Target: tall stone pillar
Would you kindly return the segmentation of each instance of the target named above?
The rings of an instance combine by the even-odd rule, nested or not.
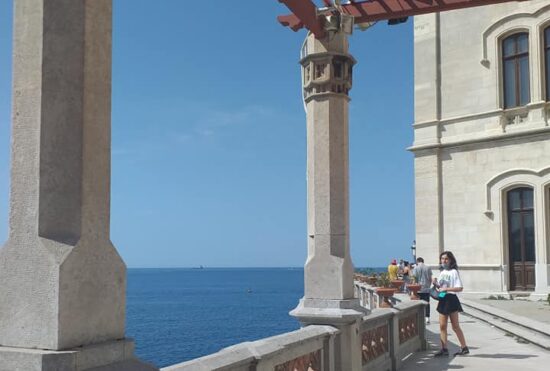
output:
[[[298,306],[290,313],[304,324],[326,324],[335,326],[341,329],[339,358],[336,369],[344,371],[361,370],[361,346],[358,334],[358,327],[361,317],[367,313],[359,304],[359,299],[354,298],[353,267],[350,255],[349,242],[348,119],[349,90],[352,84],[352,68],[355,62],[348,52],[347,35],[341,31],[331,31],[322,39],[316,39],[312,33],[308,36],[302,52],[304,95],[307,113],[307,175],[308,197],[308,257],[305,266],[305,293]]]
[[[9,240],[0,251],[0,370],[46,371],[85,370],[147,370],[152,369],[133,358],[133,341],[124,338],[126,270],[125,265],[110,241],[110,145],[112,0],[14,0],[13,109]]]

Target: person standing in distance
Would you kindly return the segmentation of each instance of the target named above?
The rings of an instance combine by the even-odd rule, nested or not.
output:
[[[407,286],[410,282],[410,279],[412,272],[410,265],[408,261],[404,261],[403,266],[403,270],[402,275],[404,283],[401,289],[402,292],[408,292],[407,287]]]
[[[398,275],[398,268],[396,259],[393,259],[388,267],[388,275],[390,280],[396,280]]]
[[[456,259],[451,251],[445,251],[439,255],[442,269],[438,278],[434,278],[433,282],[439,293],[439,302],[437,308],[439,315],[440,332],[441,350],[433,356],[448,356],[449,352],[447,346],[447,327],[448,321],[450,318],[453,330],[457,336],[461,347],[460,351],[453,355],[465,355],[469,354],[469,348],[467,347],[464,335],[459,323],[459,312],[464,312],[456,293],[463,291],[463,287],[458,270]]]
[[[425,301],[428,303],[425,308],[426,323],[430,324],[430,289],[432,282],[432,269],[424,264],[424,260],[421,256],[416,259],[417,264],[412,273],[416,282],[422,286],[418,292],[420,299]]]

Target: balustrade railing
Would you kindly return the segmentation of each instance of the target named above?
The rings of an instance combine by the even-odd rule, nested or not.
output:
[[[372,286],[363,282],[355,281],[354,285],[355,289],[355,296],[360,299],[360,305],[370,310],[381,308],[381,304],[383,301],[383,297],[379,295],[376,291],[377,287]],[[389,299],[394,305],[399,301],[394,298],[390,297]]]
[[[424,320],[425,302],[421,301],[409,301],[395,305],[393,309],[394,313],[393,325],[394,335],[394,345],[395,369],[399,368],[403,360],[411,354],[420,350],[424,350],[427,348],[425,318]]]
[[[340,371],[335,365],[340,356],[336,344],[339,343],[340,330],[330,326],[311,325],[292,332],[252,342],[247,342],[226,348],[214,354],[162,369],[162,371],[303,371]],[[424,311],[424,301],[409,301],[395,304],[393,308],[378,308],[380,300],[373,287],[356,281],[355,289],[362,305],[371,310],[369,314],[360,319],[357,351],[361,353],[361,369],[365,371],[390,370],[397,370],[405,359],[412,353],[426,349]]]
[[[339,333],[338,329],[328,326],[311,325],[295,331],[252,342],[247,342],[226,348],[217,353],[162,369],[162,371],[213,371],[218,370],[233,371],[335,371],[335,349],[334,344],[335,338]]]
[[[385,370],[392,369],[393,362],[391,357],[392,335],[392,322],[393,312],[384,310],[379,312],[374,312],[364,318],[362,322],[360,331],[361,339],[362,363],[363,369],[367,370]]]
[[[363,317],[360,333],[361,337],[361,346],[363,365],[363,370],[397,370],[404,359],[414,352],[426,349],[424,313],[424,303],[420,301],[410,301],[397,304],[391,309],[382,308],[373,310],[370,315]]]

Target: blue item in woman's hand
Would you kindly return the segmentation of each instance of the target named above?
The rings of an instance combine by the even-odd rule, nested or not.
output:
[[[431,289],[430,290],[430,297],[435,300],[440,300],[439,296],[439,292],[435,285],[432,285]]]

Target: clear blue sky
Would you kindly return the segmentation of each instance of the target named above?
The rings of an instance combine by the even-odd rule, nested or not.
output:
[[[277,0],[214,1],[148,0],[114,0],[112,147],[112,240],[129,267],[192,267],[303,266],[306,258],[306,149],[305,117],[300,96],[299,50],[306,31],[295,33],[277,24],[276,16],[288,12]],[[413,100],[413,26],[410,18],[406,24],[391,27],[382,22],[365,32],[356,31],[351,39],[351,51],[357,60],[350,110],[350,171],[351,250],[355,266],[384,266],[393,257],[410,257],[410,246],[414,236],[414,198],[413,155],[404,149],[412,144]],[[0,241],[6,241],[8,225],[10,136],[12,1],[0,1]]]

